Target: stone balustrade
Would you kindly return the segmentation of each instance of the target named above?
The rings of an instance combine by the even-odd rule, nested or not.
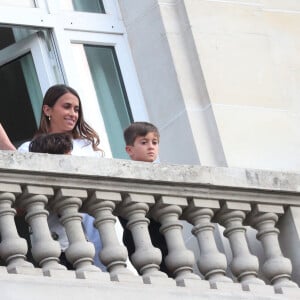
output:
[[[163,289],[171,293],[172,289],[178,290],[179,295],[192,299],[201,293],[212,299],[222,297],[226,299],[252,299],[253,295],[266,299],[300,299],[300,250],[300,175],[267,171],[178,165],[155,164],[109,159],[105,159],[0,151],[0,255],[2,264],[0,277],[15,280],[19,278],[58,278],[81,279],[110,283],[141,286],[158,286],[161,295]],[[94,224],[102,240],[102,250],[97,254],[108,271],[104,272],[93,264],[95,250],[92,243],[86,240],[81,223],[82,213],[87,213],[95,218]],[[57,215],[67,234],[69,245],[65,253],[74,270],[68,270],[59,261],[61,252],[59,243],[52,238],[47,221],[48,214]],[[135,247],[131,260],[139,275],[127,267],[127,249],[118,238],[115,225],[119,215],[127,221],[127,227],[131,232]],[[163,257],[160,250],[152,245],[148,228],[149,218],[161,223],[160,232],[166,240],[168,254]],[[24,217],[31,231],[30,243],[19,236],[15,220],[17,213]],[[197,244],[199,252],[194,252],[186,246],[183,230],[184,220],[193,227],[190,234]],[[222,250],[215,236],[215,231],[224,228],[223,239],[228,243],[231,255]],[[163,258],[169,271],[171,278],[158,268]],[[260,244],[259,253],[252,253],[252,243]],[[249,230],[256,231],[255,240],[248,235]],[[27,257],[28,253],[32,253],[32,260]]]

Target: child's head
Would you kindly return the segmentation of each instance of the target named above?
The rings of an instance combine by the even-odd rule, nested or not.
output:
[[[71,152],[73,148],[73,144],[71,135],[67,133],[45,133],[47,134],[42,134],[35,137],[31,142],[29,146],[29,151],[32,152],[46,153],[53,154],[71,154]]]
[[[155,161],[158,155],[159,141],[160,136],[157,127],[150,123],[146,122],[134,122],[128,127],[124,131],[124,137],[126,145],[126,151],[132,160],[140,161],[151,162]]]

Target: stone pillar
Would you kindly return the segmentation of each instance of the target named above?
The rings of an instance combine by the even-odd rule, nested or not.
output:
[[[246,238],[246,229],[243,225],[244,220],[247,212],[251,210],[251,207],[249,203],[239,202],[234,202],[226,201],[219,212],[217,214],[215,218],[222,225],[226,228],[223,235],[229,239],[233,257],[231,264],[230,264],[233,275],[237,277],[238,281],[241,282],[244,287],[247,288],[249,284],[264,284],[264,282],[257,278],[258,274],[259,264],[257,257],[250,253]]]
[[[214,215],[214,211],[220,208],[219,201],[215,200],[193,198],[189,203],[188,207],[184,211],[183,218],[194,225],[192,233],[196,236],[200,250],[200,256],[197,264],[200,271],[203,274],[204,278],[210,281],[210,283],[221,282],[232,282],[232,280],[225,276],[227,265],[226,256],[222,253],[220,253],[215,242],[214,233],[215,226],[212,224],[211,219]]]
[[[26,213],[25,219],[30,225],[32,233],[31,239],[32,247],[32,254],[34,259],[43,270],[43,272],[49,274],[50,270],[66,270],[66,268],[58,263],[61,252],[60,246],[58,242],[53,240],[48,226],[47,219],[49,214],[45,207],[48,202],[47,196],[52,197],[54,193],[52,188],[37,186],[26,186],[21,197],[19,202],[21,207],[25,209]]]
[[[19,185],[11,184],[0,183],[0,232],[1,236],[0,251],[1,258],[4,260],[7,265],[8,272],[13,273],[22,273],[22,269],[27,268],[33,268],[32,264],[26,261],[26,256],[28,249],[25,239],[21,238],[18,234],[14,220],[14,217],[17,211],[12,207],[15,201],[17,195],[21,193],[21,189]]]
[[[66,257],[73,265],[76,270],[76,274],[79,276],[86,271],[101,272],[99,268],[93,265],[93,260],[95,253],[94,245],[86,240],[82,224],[82,215],[78,212],[82,204],[82,199],[87,198],[87,193],[85,190],[62,188],[56,192],[53,207],[60,217],[60,221],[65,228],[69,242],[69,246],[66,251]]]
[[[126,262],[128,255],[126,247],[120,244],[115,229],[116,218],[113,214],[116,204],[122,201],[121,194],[115,192],[95,191],[84,204],[86,211],[92,215],[95,219],[94,223],[101,237],[102,247],[103,247],[99,254],[100,259],[107,268],[113,281],[121,281],[125,278],[131,280],[127,277],[135,276],[132,272],[126,268]]]
[[[284,215],[282,215],[276,225],[280,231],[279,236],[279,240],[283,254],[287,257],[291,259],[292,265],[293,266],[292,273],[292,280],[296,282],[300,286],[300,257],[299,253],[300,245],[300,208],[294,205],[290,205],[285,211]]]
[[[150,221],[145,217],[149,209],[149,204],[154,204],[154,199],[152,195],[137,194],[131,193],[124,196],[123,202],[121,204],[118,208],[122,217],[128,221],[126,227],[130,230],[134,242],[135,250],[131,257],[132,263],[142,276],[145,283],[150,283],[153,277],[167,278],[167,275],[159,270],[159,266],[161,262],[162,258],[160,250],[152,245],[151,239],[149,234],[148,227]]]
[[[166,266],[175,276],[178,285],[185,285],[184,281],[191,279],[201,280],[199,276],[193,273],[193,267],[195,260],[193,252],[187,249],[184,243],[182,232],[182,225],[179,219],[182,213],[182,207],[187,207],[187,198],[166,196],[161,196],[151,211],[153,218],[162,224],[160,230],[160,232],[164,235],[168,249],[168,254],[165,259]]]
[[[282,206],[278,205],[256,204],[250,215],[248,217],[248,223],[258,231],[257,235],[257,239],[261,241],[265,255],[265,261],[263,265],[262,270],[276,290],[279,290],[283,287],[297,287],[298,285],[290,280],[291,277],[292,267],[290,260],[282,255],[278,239],[279,229],[275,227],[278,220],[278,215],[284,214],[284,210]]]

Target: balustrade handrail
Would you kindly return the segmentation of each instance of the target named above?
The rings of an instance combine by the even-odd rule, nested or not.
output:
[[[292,273],[292,264],[298,263],[299,255],[292,250],[289,259],[283,255],[280,243],[278,220],[288,220],[288,226],[295,221],[293,214],[300,209],[300,174],[250,169],[147,163],[127,160],[30,153],[22,153],[11,151],[0,151],[0,231],[2,239],[0,245],[0,253],[10,273],[17,273],[33,266],[26,260],[27,246],[19,237],[14,224],[15,209],[26,211],[25,217],[32,230],[32,254],[42,273],[49,276],[55,272],[62,272],[66,268],[59,263],[60,247],[51,237],[47,221],[48,213],[57,215],[67,233],[69,245],[65,253],[69,262],[75,267],[77,279],[98,276],[99,269],[93,265],[94,248],[85,239],[79,212],[87,213],[95,218],[94,225],[102,240],[103,248],[100,252],[99,257],[106,267],[112,280],[133,280],[133,274],[126,268],[127,250],[117,239],[115,229],[116,216],[124,218],[134,239],[135,251],[131,256],[133,263],[144,283],[152,283],[158,280],[169,280],[164,272],[160,271],[162,260],[178,286],[187,286],[193,282],[206,282],[212,288],[216,288],[225,283],[240,282],[243,290],[251,290],[254,285],[272,285],[276,293],[283,293],[284,289],[298,287],[294,280],[299,283],[300,277],[299,271]],[[182,219],[193,225],[192,232],[198,243],[200,254],[197,263],[201,278],[192,271],[195,264],[194,254],[186,248],[182,234]],[[231,262],[228,262],[225,255],[219,251],[214,237],[215,223],[224,226],[224,236],[228,239],[232,255]],[[168,253],[164,254],[152,245],[148,230],[153,222],[157,222],[161,225],[159,230],[166,240]],[[247,237],[247,226],[256,230],[264,257],[264,262],[258,261],[257,257],[250,252]],[[287,238],[299,240],[299,236],[289,234]],[[230,266],[231,273],[227,274]]]
[[[93,188],[101,188],[105,190],[109,181],[109,189],[126,192],[139,190],[144,193],[158,194],[191,197],[195,197],[224,200],[280,204],[300,206],[300,174],[294,173],[252,169],[213,167],[194,165],[155,164],[127,160],[115,159],[53,155],[34,153],[22,153],[11,151],[0,151],[0,181],[21,184],[27,183],[48,186],[64,187]],[[69,181],[60,181],[56,178],[63,179],[67,176]],[[252,196],[260,194],[258,198]]]

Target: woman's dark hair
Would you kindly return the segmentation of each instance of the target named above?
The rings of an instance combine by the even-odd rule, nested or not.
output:
[[[48,105],[49,107],[53,107],[59,98],[65,94],[70,93],[76,97],[77,97],[79,102],[78,119],[76,124],[71,132],[73,139],[86,139],[90,141],[94,150],[100,150],[97,146],[101,143],[98,135],[95,130],[92,129],[85,121],[83,115],[82,107],[80,98],[76,90],[66,85],[62,84],[58,84],[50,87],[47,91],[44,97],[41,114],[40,124],[37,132],[35,136],[45,133],[49,133],[50,125],[50,121],[43,111],[43,106]]]

